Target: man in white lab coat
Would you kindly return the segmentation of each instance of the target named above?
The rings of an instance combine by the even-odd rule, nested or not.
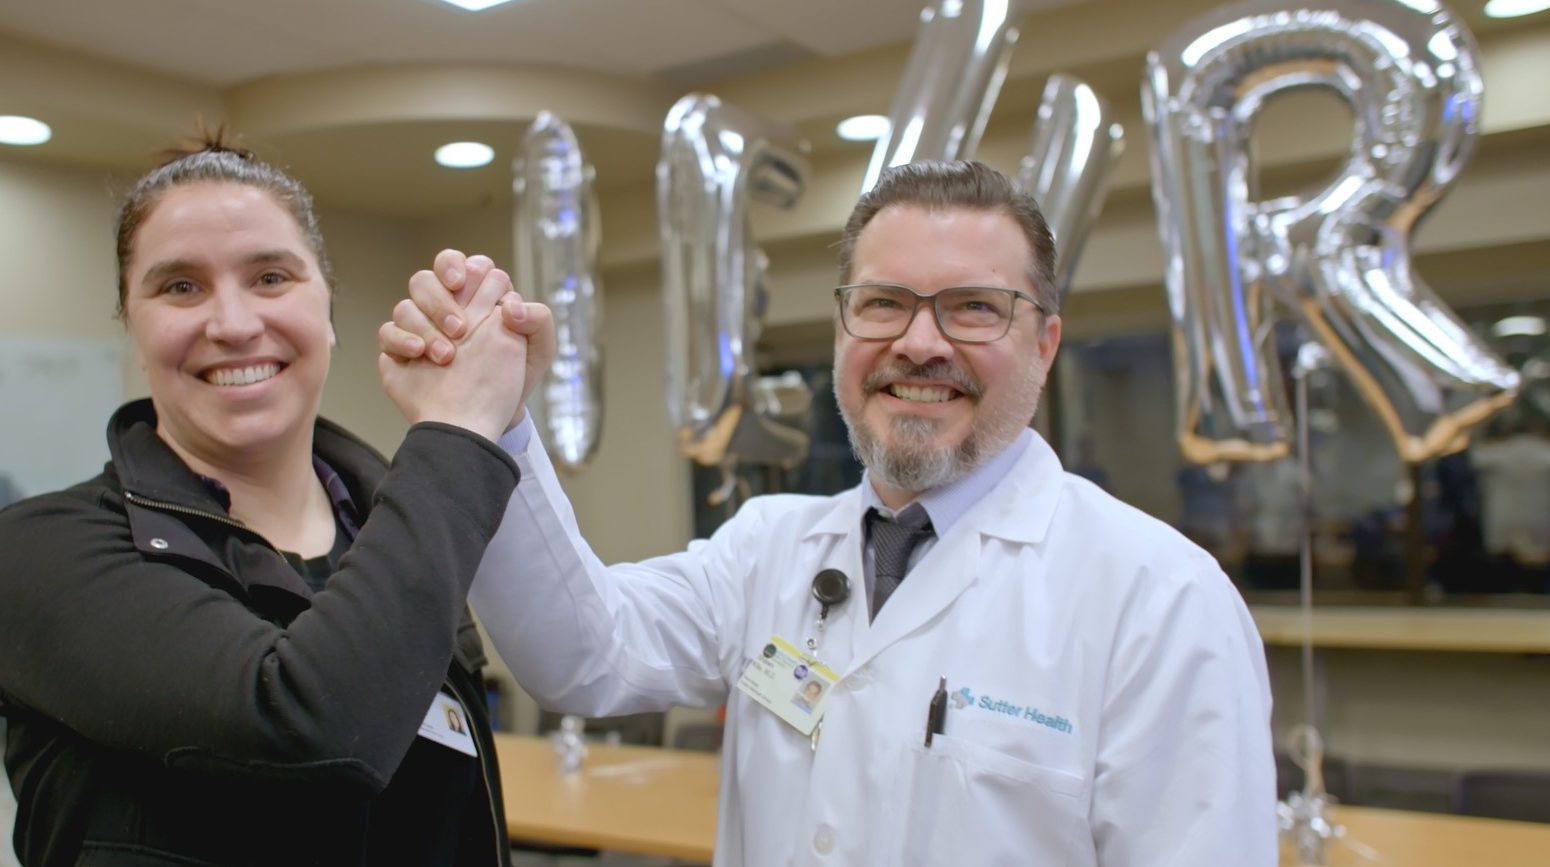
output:
[[[1275,788],[1269,724],[1270,697],[1262,646],[1244,604],[1212,558],[1169,527],[1064,471],[1050,447],[1028,427],[1060,340],[1052,241],[1037,207],[1002,175],[977,163],[923,163],[891,169],[858,204],[841,238],[834,388],[855,449],[868,471],[859,487],[831,497],[776,495],[753,498],[709,539],[675,555],[606,567],[590,550],[528,420],[502,438],[524,473],[470,597],[518,681],[547,708],[594,717],[686,705],[728,705],[715,859],[717,865],[1061,865],[1065,867],[1270,867],[1276,863]],[[429,324],[456,308],[422,285],[382,331],[383,349],[402,358],[445,341]],[[852,593],[831,604],[821,632],[815,584],[834,598],[835,576],[814,580],[824,569],[842,572]],[[799,682],[821,676],[826,683],[811,716],[793,701]]]

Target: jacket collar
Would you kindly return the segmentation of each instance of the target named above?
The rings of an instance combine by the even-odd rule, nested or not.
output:
[[[313,596],[310,588],[284,559],[266,555],[254,557],[260,549],[224,546],[192,517],[200,516],[230,525],[226,532],[260,538],[231,518],[225,492],[193,472],[156,432],[156,413],[150,400],[139,400],[124,405],[110,419],[107,439],[112,460],[106,472],[115,477],[127,500],[125,510],[135,547],[148,557],[182,559],[207,565],[251,594],[263,588],[282,592],[286,609]],[[341,477],[355,504],[370,504],[371,495],[385,472],[385,461],[366,445],[333,424],[318,419],[314,431],[314,454],[320,457]]]
[[[149,398],[128,402],[117,410],[109,421],[107,437],[111,460],[109,471],[115,473],[123,489],[141,496],[222,516],[229,515],[229,509],[157,434],[157,415]],[[326,419],[318,418],[314,427],[314,452],[332,467],[346,484],[352,500],[359,506],[370,503],[372,494],[385,473],[387,461],[367,444]]]
[[[117,479],[121,490],[229,519],[229,509],[156,433],[157,417],[150,399],[127,402],[110,419],[107,436],[111,459],[106,472]],[[278,591],[300,600],[310,599],[312,592],[295,572],[278,558],[264,557],[258,567],[234,575],[203,538],[174,514],[130,505],[126,507],[136,548],[150,556],[180,556],[210,564],[249,592],[260,587]],[[388,461],[373,448],[334,423],[318,417],[314,426],[314,454],[322,458],[340,477],[363,516],[387,470]],[[481,640],[466,607],[458,629],[454,656],[468,672],[477,672],[486,662]]]
[[[228,514],[228,509],[217,496],[177,455],[157,434],[157,416],[151,400],[143,399],[124,404],[112,416],[108,425],[107,438],[111,461],[107,470],[116,476],[123,490],[148,498],[223,516]]]

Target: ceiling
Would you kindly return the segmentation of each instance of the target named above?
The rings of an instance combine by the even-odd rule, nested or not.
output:
[[[56,0],[7,4],[0,13],[0,30],[28,39],[218,87],[229,87],[261,78],[359,66],[454,62],[460,63],[549,65],[632,76],[652,76],[689,86],[816,57],[843,55],[911,39],[924,0],[517,0],[474,14],[435,0],[266,0],[262,4],[198,0]]]
[[[28,0],[0,4],[0,113],[32,114],[54,125],[55,139],[35,149],[5,148],[0,158],[92,167],[132,175],[147,168],[150,155],[191,129],[195,114],[230,123],[251,147],[298,175],[326,207],[421,220],[510,197],[510,159],[531,119],[544,108],[574,125],[604,193],[650,186],[662,119],[674,100],[690,90],[706,90],[797,129],[812,142],[814,160],[863,158],[871,146],[838,142],[832,124],[852,112],[888,113],[925,0],[521,0],[473,14],[433,0]],[[1028,128],[1048,73],[1074,71],[1134,116],[1144,50],[1180,21],[1220,4],[1211,0],[1011,0],[1023,34],[991,126]],[[498,150],[494,165],[456,172],[434,166],[430,155],[438,144],[459,139],[485,140]],[[1546,29],[1548,14],[1508,23],[1485,20],[1473,0],[1460,13],[1481,38],[1519,29]]]
[[[604,189],[650,178],[661,120],[676,96],[733,79],[910,43],[924,0],[520,0],[474,14],[435,0],[267,0],[262,4],[219,0],[53,0],[0,4],[0,54],[32,54],[49,79],[103,75],[183,92],[189,109],[135,122],[113,116],[124,106],[108,97],[95,107],[76,97],[30,108],[25,87],[8,94],[0,83],[0,113],[29,113],[45,118],[56,130],[55,140],[20,157],[138,172],[173,137],[191,130],[194,113],[230,121],[250,146],[300,175],[325,204],[403,217],[428,216],[508,192],[506,161],[538,108],[551,109],[575,125]],[[453,172],[433,166],[429,156],[440,143],[463,139],[486,140],[504,157],[487,169]],[[292,114],[298,92],[316,100],[315,119],[269,122],[262,104],[281,103],[275,114]],[[1012,0],[1018,12],[1064,5],[1074,0]],[[601,91],[611,91],[629,110],[607,105]],[[361,101],[373,101],[375,108],[350,116]],[[564,88],[553,88],[557,75],[571,79]]]

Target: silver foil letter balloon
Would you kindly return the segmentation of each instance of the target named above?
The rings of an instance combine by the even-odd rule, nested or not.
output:
[[[1038,202],[1055,240],[1057,265],[1056,284],[1062,300],[1068,291],[1082,248],[1102,208],[1109,176],[1123,149],[1123,128],[1113,120],[1109,105],[1090,86],[1071,75],[1055,74],[1048,79],[1040,104],[1028,154],[1022,160],[1017,184]]]
[[[892,107],[889,134],[878,140],[863,182],[862,193],[873,188],[883,169],[920,160],[951,160],[972,158],[1004,79],[1017,31],[1012,25],[1008,0],[935,0],[922,11],[916,38]]]
[[[1255,0],[1218,9],[1181,29],[1148,56],[1143,102],[1152,137],[1153,189],[1167,265],[1166,282],[1173,322],[1180,444],[1187,460],[1271,460],[1287,453],[1290,427],[1281,372],[1271,337],[1273,293],[1326,348],[1382,420],[1405,461],[1420,461],[1464,447],[1469,430],[1514,399],[1518,375],[1462,323],[1413,271],[1410,252],[1411,232],[1457,177],[1476,143],[1482,88],[1472,36],[1434,0]],[[1322,88],[1348,103],[1354,118],[1354,141],[1333,181],[1307,194],[1260,201],[1251,142],[1255,119],[1266,102],[1291,89]]]
[[[541,111],[525,136],[515,166],[516,218],[515,222],[516,284],[523,296],[545,303],[553,310],[558,354],[528,403],[553,463],[562,470],[575,471],[589,463],[599,444],[602,422],[602,300],[596,265],[599,231],[592,168],[586,161],[573,131],[561,118]]]
[[[795,133],[706,95],[690,94],[677,102],[666,117],[657,172],[658,215],[662,256],[668,410],[684,454],[705,465],[726,467],[737,460],[789,466],[805,458],[808,438],[804,430],[787,423],[792,405],[802,399],[786,390],[778,400],[768,400],[773,384],[761,383],[752,356],[762,322],[765,257],[752,238],[748,207],[756,200],[791,208],[802,194],[808,169],[804,144]]]

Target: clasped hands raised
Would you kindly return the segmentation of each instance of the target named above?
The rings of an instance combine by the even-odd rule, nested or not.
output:
[[[522,419],[527,398],[555,355],[554,319],[546,305],[525,301],[514,291],[510,277],[487,257],[448,249],[436,255],[432,269],[416,272],[408,283],[409,297],[395,305],[392,320],[380,326],[378,368],[386,393],[410,423],[433,421],[457,425],[494,441]]]

